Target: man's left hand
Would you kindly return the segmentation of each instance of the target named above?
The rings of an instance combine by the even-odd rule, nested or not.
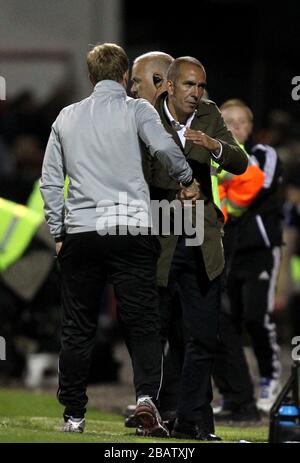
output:
[[[62,242],[57,242],[56,245],[56,255],[58,255],[60,251],[62,246]]]
[[[187,140],[191,140],[194,143],[204,147],[205,148],[214,153],[218,154],[220,151],[220,146],[219,142],[209,136],[203,132],[202,131],[189,129],[187,128],[185,133],[184,134]]]

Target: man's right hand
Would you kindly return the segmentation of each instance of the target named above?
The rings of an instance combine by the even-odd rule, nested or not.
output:
[[[192,202],[194,202],[199,199],[201,195],[200,184],[194,179],[192,184],[187,187],[185,187],[181,185],[181,190],[178,192],[177,197],[184,204],[185,199],[186,200],[192,200]]]

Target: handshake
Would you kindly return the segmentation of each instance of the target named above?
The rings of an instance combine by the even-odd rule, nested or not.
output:
[[[193,178],[193,182],[188,186],[183,186],[181,183],[181,188],[177,195],[177,199],[179,199],[185,206],[184,201],[187,200],[192,200],[192,203],[194,203],[200,198],[201,194],[200,184],[194,179]]]

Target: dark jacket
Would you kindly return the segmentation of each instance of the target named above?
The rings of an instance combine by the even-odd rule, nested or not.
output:
[[[207,274],[211,281],[222,272],[224,265],[223,247],[221,237],[223,225],[223,215],[213,201],[211,177],[211,163],[212,155],[208,150],[187,140],[184,150],[176,132],[170,124],[164,113],[163,102],[168,93],[164,93],[157,100],[156,108],[167,131],[173,136],[175,141],[182,149],[193,170],[194,176],[200,183],[204,205],[204,242],[199,250],[202,254]],[[213,101],[205,100],[200,102],[195,116],[191,125],[191,129],[203,131],[211,137],[217,139],[222,143],[223,149],[221,158],[216,161],[221,167],[234,174],[242,174],[246,169],[248,161],[245,153],[235,141],[231,133],[226,127],[220,112]],[[154,160],[151,165],[149,173],[152,199],[166,199],[170,201],[174,200],[179,189],[179,184],[171,179],[164,168]],[[158,265],[158,284],[164,287],[167,283],[169,272],[178,237],[170,234],[170,236],[160,236],[162,250]]]
[[[259,166],[263,171],[265,175],[264,185],[255,199],[245,213],[238,219],[229,220],[225,228],[225,233],[226,237],[225,244],[228,242],[232,248],[231,253],[235,255],[237,253],[250,252],[282,245],[283,200],[282,183],[282,165],[277,153],[270,145],[257,144],[251,150],[251,157]]]

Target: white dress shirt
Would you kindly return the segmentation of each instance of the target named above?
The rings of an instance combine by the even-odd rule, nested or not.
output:
[[[186,139],[184,135],[185,132],[188,127],[189,129],[194,118],[197,111],[195,110],[188,119],[186,123],[187,124],[182,124],[174,119],[174,118],[170,112],[167,103],[167,98],[165,98],[164,103],[164,109],[165,113],[171,124],[174,129],[176,130],[182,144],[183,148],[185,147]],[[211,153],[214,159],[218,159],[221,157],[222,153],[223,147],[220,141],[216,140],[219,144],[220,148],[218,153],[211,151]]]

